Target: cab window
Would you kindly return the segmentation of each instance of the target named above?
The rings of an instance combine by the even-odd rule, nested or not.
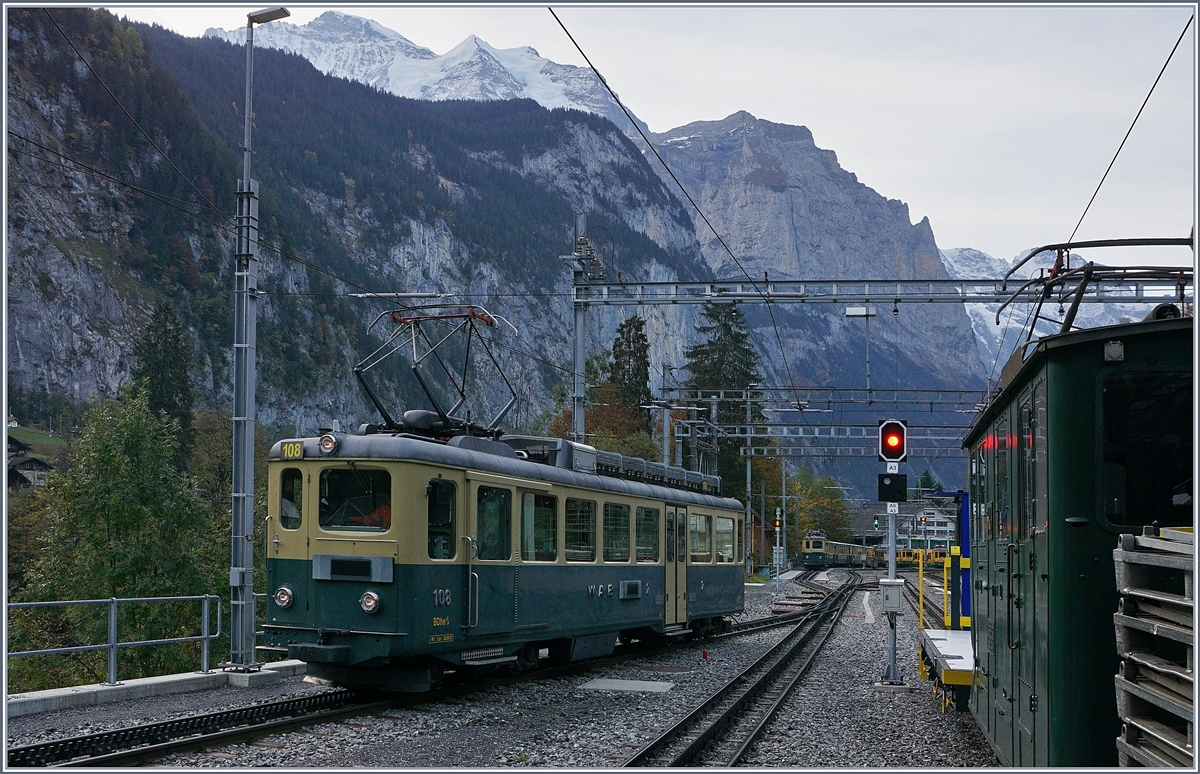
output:
[[[456,552],[457,539],[456,530],[456,488],[452,482],[438,479],[429,482],[426,489],[428,534],[428,556],[433,559],[454,559]]]
[[[527,492],[522,494],[522,522],[521,557],[523,561],[548,561],[552,562],[557,560],[557,498]]]
[[[1119,371],[1106,376],[1102,382],[1103,430],[1103,455],[1100,479],[1101,511],[1111,525],[1136,526],[1156,523],[1160,526],[1191,526],[1193,515],[1192,374],[1188,372],[1149,372]]]
[[[660,513],[658,509],[638,507],[636,511],[636,560],[640,563],[656,563],[659,559],[659,517]]]
[[[629,519],[630,509],[628,505],[609,503],[604,503],[603,541],[604,545],[603,556],[605,562],[629,562],[630,544],[630,523]]]
[[[479,560],[508,560],[511,556],[511,507],[512,493],[508,489],[480,486],[477,495],[478,556]]]
[[[690,518],[690,527],[691,561],[695,563],[711,563],[712,555],[711,516],[692,514]]]
[[[302,523],[302,487],[303,477],[301,471],[295,468],[287,468],[282,471],[281,478],[281,494],[280,521],[282,528],[290,530],[299,529]]]
[[[324,529],[342,531],[365,531],[380,532],[387,531],[391,524],[390,495],[390,475],[387,471],[347,467],[321,470],[319,482],[319,526]]]
[[[565,552],[567,562],[594,562],[596,557],[596,502],[567,498],[565,512]]]

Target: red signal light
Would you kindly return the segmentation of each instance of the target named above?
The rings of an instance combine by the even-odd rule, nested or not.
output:
[[[887,420],[880,423],[878,452],[880,460],[886,462],[903,462],[907,456],[906,431],[907,429],[905,423],[899,420]]]

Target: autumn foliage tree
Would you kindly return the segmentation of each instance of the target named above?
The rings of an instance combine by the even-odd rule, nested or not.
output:
[[[216,591],[225,570],[208,544],[215,533],[209,513],[191,478],[175,468],[178,422],[150,408],[148,393],[131,384],[123,390],[120,399],[99,404],[88,411],[82,433],[70,450],[66,467],[51,473],[47,496],[40,512],[42,550],[27,577],[21,601],[41,601],[193,595]],[[98,644],[107,640],[107,618],[103,608],[86,606],[19,611],[9,617],[10,650]],[[120,640],[125,642],[200,634],[199,602],[129,604],[120,608]],[[26,690],[104,680],[104,659],[102,653],[62,659],[50,665],[19,658],[10,663],[10,689]],[[198,658],[184,646],[127,648],[120,651],[120,675],[128,678],[196,669]]]

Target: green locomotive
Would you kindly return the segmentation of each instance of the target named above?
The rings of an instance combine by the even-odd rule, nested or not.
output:
[[[1170,307],[1144,321],[1048,336],[1016,351],[1002,371],[1001,389],[975,422],[963,444],[970,454],[971,534],[974,590],[972,638],[976,663],[970,709],[1005,766],[1117,766],[1115,741],[1120,727],[1113,688],[1118,661],[1112,617],[1118,606],[1113,557],[1119,533],[1141,533],[1144,526],[1192,526],[1193,428],[1193,320]]]

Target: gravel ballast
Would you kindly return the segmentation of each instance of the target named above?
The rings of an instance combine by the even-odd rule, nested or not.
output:
[[[668,653],[596,668],[571,677],[538,679],[490,689],[464,698],[442,700],[307,728],[217,750],[170,756],[155,765],[189,767],[400,767],[497,766],[615,767],[749,664],[785,634],[784,628],[678,647]],[[920,689],[914,693],[878,694],[870,685],[882,673],[887,627],[873,591],[874,624],[866,624],[859,592],[817,663],[751,754],[750,766],[960,766],[999,765],[969,715],[941,714],[928,683],[916,678],[916,616],[900,618],[900,661],[905,679]],[[12,746],[327,690],[292,677],[254,689],[224,688],[154,698],[120,705],[99,705],[15,718],[8,723],[8,743]],[[598,678],[672,683],[666,692],[592,690],[583,686]],[[745,620],[769,614],[775,583],[747,587]],[[785,584],[784,593],[799,593],[795,586]]]

